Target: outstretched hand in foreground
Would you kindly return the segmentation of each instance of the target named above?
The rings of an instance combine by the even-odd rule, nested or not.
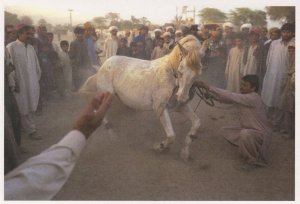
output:
[[[107,111],[112,100],[112,94],[108,92],[105,93],[99,94],[98,94],[93,98],[91,100],[74,122],[73,126],[73,130],[74,129],[78,130],[84,134],[87,139],[101,124],[106,112]]]

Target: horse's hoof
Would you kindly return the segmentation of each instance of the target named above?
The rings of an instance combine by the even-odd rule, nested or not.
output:
[[[190,151],[185,150],[181,150],[180,154],[180,158],[184,160],[185,161],[189,161],[191,158],[189,152]]]
[[[160,142],[162,143],[155,143],[153,146],[153,150],[158,153],[161,153],[166,151],[169,150],[169,146],[168,148],[164,143]]]

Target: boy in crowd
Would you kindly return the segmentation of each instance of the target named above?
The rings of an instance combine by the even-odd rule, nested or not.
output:
[[[248,41],[249,43],[247,47],[246,46],[244,50],[243,63],[244,65],[242,73],[243,76],[250,74],[253,74],[258,75],[258,66],[259,58],[262,54],[262,47],[259,43],[260,31],[259,29],[253,29],[249,32],[248,37]]]
[[[127,39],[124,37],[120,39],[120,46],[117,50],[116,56],[117,55],[118,55],[130,57],[131,55],[131,51],[129,47],[127,45]]]
[[[72,82],[72,68],[71,61],[69,55],[69,45],[68,41],[64,40],[60,42],[61,52],[59,52],[59,66],[61,67],[63,74],[64,87],[67,95],[69,95],[73,87]]]
[[[137,57],[138,55],[137,43],[133,41],[130,43],[131,57],[135,58],[139,58]]]
[[[143,43],[142,41],[136,42],[132,41],[134,42],[131,42],[130,46],[131,52],[131,57],[141,59],[145,59],[145,53],[143,49]]]
[[[54,34],[51,32],[47,32],[48,43],[52,45],[53,50],[57,53],[60,51],[58,45],[57,44],[53,42],[54,38]]]
[[[224,138],[234,145],[238,146],[242,156],[245,160],[245,164],[243,164],[242,169],[247,171],[259,166],[267,166],[269,161],[268,155],[268,151],[271,141],[271,129],[267,119],[262,101],[257,92],[259,87],[257,75],[247,75],[242,78],[240,86],[240,93],[236,93],[214,87],[208,85],[202,82],[196,82],[195,85],[205,88],[210,92],[215,99],[223,103],[234,104],[238,107],[240,118],[240,127],[228,128],[223,128],[225,133]]]
[[[225,73],[227,80],[227,90],[239,93],[240,89],[240,81],[241,73],[243,66],[243,57],[244,53],[243,42],[243,35],[240,33],[235,35],[234,41],[235,43],[235,47],[231,48],[227,59],[227,63],[225,71]]]
[[[157,45],[152,52],[151,56],[151,60],[152,60],[163,57],[163,56],[167,55],[169,50],[165,47],[164,46],[164,39],[160,37],[160,38],[157,39]]]

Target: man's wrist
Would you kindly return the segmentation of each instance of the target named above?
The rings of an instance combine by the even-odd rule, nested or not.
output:
[[[86,129],[88,128],[77,127],[75,126],[71,129],[76,130],[80,132],[84,135],[86,139],[88,139],[91,133]]]

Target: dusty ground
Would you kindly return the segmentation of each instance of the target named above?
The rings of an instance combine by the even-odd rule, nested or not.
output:
[[[237,148],[228,143],[221,135],[220,128],[224,125],[237,124],[237,116],[235,109],[218,104],[213,108],[202,102],[196,111],[202,120],[202,126],[197,138],[192,145],[191,149],[192,161],[185,163],[179,157],[179,153],[184,137],[190,126],[189,122],[182,116],[176,113],[172,113],[172,119],[177,135],[176,143],[169,152],[162,154],[154,153],[151,149],[153,143],[163,140],[165,136],[162,128],[154,113],[135,111],[124,106],[118,100],[114,100],[109,113],[117,137],[113,137],[102,127],[97,130],[89,140],[71,176],[68,181],[54,199],[61,200],[201,200],[295,200],[294,183],[295,179],[294,168],[295,158],[294,154],[295,146],[294,140],[285,140],[278,134],[273,134],[273,142],[271,147],[272,163],[270,167],[257,169],[247,172],[239,170],[241,163]],[[42,115],[35,118],[39,132],[44,138],[38,142],[24,137],[23,146],[30,151],[22,155],[24,159],[36,154],[60,140],[70,129],[73,120],[83,106],[83,101],[76,95],[64,100],[53,100],[48,103]],[[194,108],[198,102],[197,97],[192,103]]]

